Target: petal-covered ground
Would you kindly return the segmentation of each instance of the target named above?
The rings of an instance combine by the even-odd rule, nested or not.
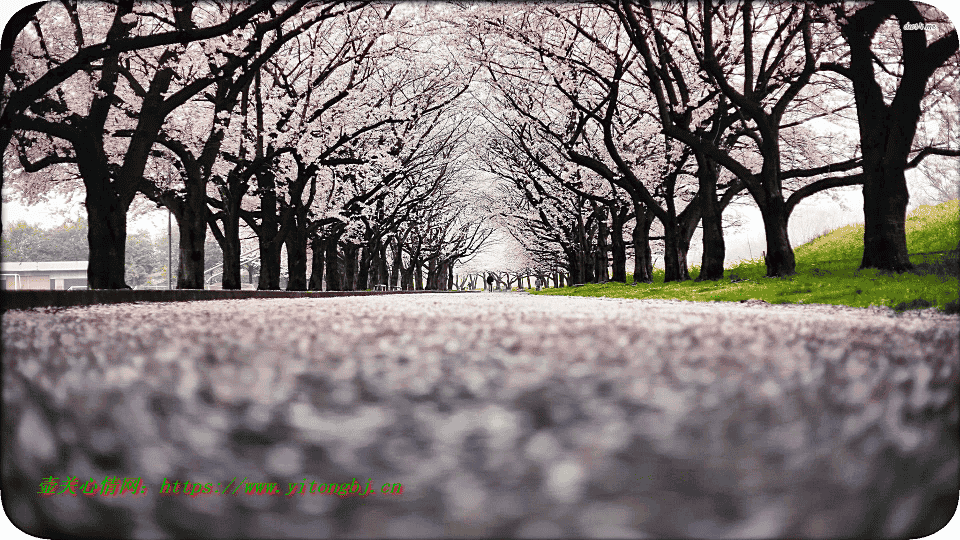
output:
[[[884,309],[616,300],[485,293],[123,304],[6,312],[3,316],[3,498],[13,523],[40,536],[252,538],[518,536],[523,537],[920,537],[942,526],[952,515],[958,487],[958,408],[960,319],[927,311],[896,315]],[[148,492],[138,496],[38,495],[41,479],[140,478]],[[365,498],[288,492],[303,483],[345,483],[354,479],[377,492]],[[193,497],[159,495],[164,480],[210,483],[217,493]],[[280,495],[233,495],[221,493],[242,480],[278,483]],[[381,494],[384,483],[403,485],[403,494]]]

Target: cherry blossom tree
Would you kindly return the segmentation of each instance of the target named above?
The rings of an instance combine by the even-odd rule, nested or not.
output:
[[[193,29],[215,19],[213,36],[244,26],[255,36],[269,32],[300,10],[306,0],[290,3],[284,11],[251,18],[254,13],[239,9],[225,12],[195,9],[188,4],[136,6],[131,2],[122,2],[115,7],[106,3],[48,5],[31,27],[33,32],[21,34],[13,66],[7,76],[12,88],[7,94],[11,136],[17,138],[17,154],[25,172],[35,172],[57,164],[74,163],[85,187],[85,205],[88,213],[90,249],[88,280],[92,288],[126,288],[123,275],[127,211],[142,187],[147,160],[167,116],[215,82],[222,73],[234,70],[259,48],[259,38],[247,42],[233,38],[234,50],[224,50],[223,63],[209,65],[209,73],[181,84],[175,80],[176,65],[195,43],[128,49],[131,36],[167,35],[194,36]],[[75,70],[78,56],[88,43],[101,43],[99,66],[88,62]],[[235,25],[216,25],[241,15],[246,18]],[[113,43],[127,44],[115,50]]]
[[[820,68],[837,73],[850,81],[856,101],[864,175],[863,189],[865,226],[862,268],[876,268],[900,272],[911,268],[906,246],[906,212],[909,199],[905,171],[915,166],[929,155],[960,156],[960,148],[943,146],[935,140],[920,148],[915,145],[916,130],[926,117],[922,104],[938,70],[953,71],[957,63],[958,34],[945,17],[932,8],[904,0],[862,5],[841,2],[830,6],[827,11],[849,49],[848,62],[826,62]]]
[[[510,131],[500,130],[499,136],[490,138],[483,162],[483,169],[503,182],[485,202],[488,212],[531,257],[515,259],[512,268],[501,269],[498,280],[533,266],[562,267],[575,283],[606,281],[608,261],[605,248],[605,236],[609,235],[606,225],[607,215],[597,207],[597,201],[615,204],[617,200],[608,184],[588,170],[575,170],[569,181],[563,182],[556,170],[563,166],[563,156],[547,152],[537,155]],[[629,217],[621,215],[623,222]]]
[[[247,149],[256,143],[243,137],[250,134],[249,117],[251,87],[257,106],[262,108],[261,70],[277,74],[278,57],[286,64],[291,52],[308,48],[308,41],[322,34],[333,36],[348,25],[344,19],[364,4],[329,3],[306,10],[291,18],[288,25],[279,27],[264,43],[261,50],[240,68],[218,79],[212,91],[199,96],[168,123],[157,143],[174,156],[184,182],[165,185],[159,178],[149,195],[157,202],[171,208],[177,216],[181,231],[182,271],[178,278],[179,288],[198,288],[203,286],[203,242],[208,224],[224,253],[223,288],[240,288],[240,244],[239,235],[240,205],[249,188],[250,178],[274,156],[246,156]],[[323,80],[333,70],[350,61],[351,56],[341,42],[326,49],[316,47],[313,57],[301,56],[301,61],[315,60],[309,67],[317,69],[316,80]],[[201,46],[218,55],[216,44],[201,42]],[[279,279],[278,265],[270,265],[270,276]],[[208,202],[213,204],[216,214],[208,210]],[[289,107],[285,111],[288,118],[291,112]],[[279,246],[273,250],[279,254]]]
[[[234,194],[232,201],[243,200],[243,177],[256,179],[251,206],[239,205],[237,213],[255,231],[261,242],[261,288],[278,288],[280,247],[286,245],[290,275],[287,288],[301,290],[310,285],[305,277],[308,245],[312,247],[313,271],[322,273],[325,258],[328,289],[355,286],[356,268],[343,275],[339,263],[354,264],[362,241],[363,220],[423,157],[422,142],[429,140],[443,108],[464,90],[458,65],[440,61],[426,62],[416,42],[428,34],[411,31],[408,18],[390,18],[391,7],[377,6],[352,15],[338,37],[329,30],[305,36],[296,49],[268,64],[250,92],[252,104],[246,108],[238,127],[250,126],[245,146],[236,146],[224,164],[231,172],[220,176],[235,179],[219,191]],[[226,218],[227,199],[211,197],[220,219]],[[335,254],[343,236],[350,231],[345,244],[346,258]],[[251,158],[236,157],[254,146]],[[309,280],[318,287],[319,276]]]
[[[649,281],[649,266],[643,256],[650,248],[636,244],[648,242],[649,221],[645,217],[649,211],[663,224],[665,233],[667,280],[687,280],[686,253],[701,212],[701,196],[697,194],[689,149],[663,138],[657,118],[647,112],[655,108],[643,80],[633,73],[639,56],[615,19],[602,9],[579,5],[551,6],[532,8],[516,17],[490,12],[474,32],[481,47],[501,52],[479,60],[487,62],[493,84],[504,97],[504,106],[517,112],[519,125],[530,126],[521,132],[531,134],[531,146],[538,137],[569,161],[589,169],[630,197],[634,215],[645,216],[636,222],[634,252],[642,255],[636,259],[634,280]],[[615,257],[616,280],[622,279],[619,257]],[[620,236],[615,234],[614,255],[618,254]],[[620,211],[609,207],[610,216],[620,217]],[[611,221],[618,230],[623,218]],[[730,196],[738,192],[740,186],[733,186]],[[490,36],[505,36],[499,41]]]
[[[0,119],[0,126],[13,126],[16,119],[43,100],[47,94],[80,72],[88,71],[92,65],[108,57],[122,53],[187,43],[229,34],[255,17],[271,9],[273,0],[256,0],[224,21],[204,21],[212,24],[198,24],[193,17],[194,3],[188,0],[171,0],[175,23],[158,32],[146,34],[116,32],[107,40],[105,35],[75,34],[82,38],[74,54],[63,58],[30,82],[28,75],[14,67],[15,41],[18,35],[31,24],[36,25],[37,17],[46,6],[40,2],[32,4],[17,12],[5,28],[0,63],[0,76],[4,77],[4,85],[8,76],[14,81],[14,88],[5,92]],[[75,30],[80,28],[81,18],[78,11],[78,2],[63,2],[67,10],[67,14]],[[134,13],[134,1],[115,2],[119,7],[117,12],[121,18],[126,14]],[[0,133],[0,148],[5,149],[9,145],[13,132],[4,128]]]
[[[814,37],[814,7],[806,4],[765,4],[758,7],[748,0],[734,5],[714,5],[709,1],[692,10],[686,3],[675,7],[654,6],[648,1],[608,2],[643,58],[643,69],[655,97],[664,132],[727,169],[745,186],[761,210],[767,239],[766,262],[769,277],[794,273],[795,263],[786,228],[790,212],[802,198],[826,189],[860,183],[863,177],[854,174],[823,178],[824,175],[853,170],[859,167],[859,160],[853,157],[844,161],[826,163],[822,156],[808,154],[806,167],[784,171],[784,136],[789,130],[801,128],[806,121],[824,113],[810,110],[817,93],[810,83],[817,67],[817,57],[835,44]],[[687,126],[683,115],[695,112],[688,106],[677,111],[672,94],[679,70],[676,52],[687,51],[690,64],[700,67],[716,97],[724,100],[732,113],[732,139],[715,130],[697,130]],[[728,143],[743,138],[754,146],[746,152],[736,152],[718,141]],[[788,197],[783,194],[792,178],[794,183],[806,183]]]

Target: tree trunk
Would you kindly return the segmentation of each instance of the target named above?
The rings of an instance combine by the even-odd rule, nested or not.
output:
[[[205,216],[195,211],[189,202],[180,206],[180,213],[175,213],[179,234],[179,260],[176,289],[204,289],[204,255],[207,221]]]
[[[369,274],[371,265],[370,262],[371,256],[369,244],[361,249],[358,248],[359,264],[356,288],[358,290],[366,290],[370,289],[369,284]]]
[[[327,273],[326,282],[328,291],[339,291],[343,290],[343,277],[338,252],[339,234],[325,240],[326,249],[325,258],[325,262],[327,266]]]
[[[566,256],[568,273],[571,284],[578,283],[583,283],[583,275],[581,267],[581,261],[576,249],[574,246],[563,247]]]
[[[369,250],[367,257],[369,262],[367,274],[368,278],[367,280],[368,288],[372,289],[379,284],[384,283],[380,280],[379,265],[379,247],[375,245],[367,249]]]
[[[909,198],[905,176],[902,170],[884,168],[876,173],[875,177],[865,183],[863,188],[865,228],[864,237],[864,252],[860,268],[874,268],[897,272],[909,271],[913,266],[910,262],[906,244],[906,233],[905,229],[906,211]]]
[[[598,222],[597,247],[594,258],[594,273],[596,277],[596,282],[601,283],[609,281],[608,262],[607,252],[608,250],[607,238],[609,235],[609,229],[606,223],[606,212],[601,210],[598,216],[597,224]]]
[[[785,203],[781,197],[772,197],[761,210],[766,238],[766,251],[765,260],[767,271],[767,277],[781,277],[795,274],[795,257],[789,239],[787,227]]]
[[[921,115],[921,105],[928,82],[936,70],[947,63],[960,47],[956,28],[928,45],[923,29],[924,19],[916,3],[901,0],[869,4],[860,8],[845,21],[840,23],[843,36],[850,49],[850,63],[844,74],[850,78],[853,85],[860,131],[860,140],[865,177],[863,187],[865,228],[864,233],[864,253],[860,268],[875,268],[897,272],[912,269],[906,246],[905,229],[906,209],[909,198],[904,172]],[[900,29],[902,73],[894,98],[887,106],[883,92],[874,74],[875,55],[871,49],[875,31],[892,16],[897,19]],[[909,28],[918,24],[922,29]]]
[[[307,290],[307,276],[306,278],[307,264],[306,256],[307,244],[305,225],[301,220],[297,219],[286,236],[285,241],[287,252],[288,282],[285,290],[292,291],[303,291]]]
[[[422,266],[422,261],[418,255],[411,260],[411,268],[413,272],[414,284],[414,289],[420,291],[424,289]]]
[[[260,191],[261,221],[257,234],[261,265],[258,284],[258,290],[280,290],[281,255],[281,244],[276,241],[280,231],[278,208],[275,190],[275,181],[271,173],[267,172],[257,175],[258,187]]]
[[[254,269],[259,267],[259,265],[251,264],[241,265],[241,267],[247,269],[248,273],[248,279],[247,283],[253,286],[254,282]],[[259,275],[256,276],[259,277]]]
[[[596,258],[596,254],[590,243],[586,243],[582,246],[583,250],[581,252],[582,259],[581,266],[583,274],[583,280],[579,283],[592,283],[596,282],[595,274]]]
[[[426,290],[439,290],[439,274],[437,260],[435,257],[429,260],[427,267],[427,273]]]
[[[402,263],[402,250],[398,240],[393,249],[393,265],[391,272],[389,285],[392,287],[402,287],[401,277]]]
[[[632,235],[635,263],[634,268],[633,283],[652,283],[652,255],[650,247],[649,232],[653,222],[654,217],[654,213],[641,204],[634,203],[636,222]]]
[[[271,241],[265,241],[259,238],[259,251],[261,262],[261,267],[258,282],[258,290],[280,290],[281,252],[281,248]]]
[[[623,283],[626,283],[626,243],[624,240],[624,217],[615,207],[610,209],[612,220],[611,247],[613,272],[612,280]]]
[[[391,285],[389,271],[387,265],[386,245],[381,239],[378,243],[376,266],[377,270],[377,284],[389,286]]]
[[[125,282],[126,208],[111,193],[96,193],[88,188],[85,204],[87,210],[88,228],[89,258],[87,274],[88,286],[92,289],[123,289],[130,288]]]
[[[779,129],[774,125],[762,126],[763,142],[760,152],[763,156],[761,193],[750,192],[760,209],[766,237],[766,251],[765,260],[767,271],[766,277],[782,277],[795,274],[795,257],[789,240],[786,205],[782,192],[780,177]]]
[[[223,255],[222,278],[222,289],[227,290],[234,290],[241,289],[241,266],[240,262],[241,252],[241,248],[239,234],[239,219],[236,213],[226,212],[222,219],[223,233],[223,240],[220,245]]]
[[[349,242],[344,244],[343,248],[344,260],[343,270],[344,286],[344,290],[351,291],[356,290],[357,266],[357,260],[359,247],[355,244]]]
[[[311,243],[312,256],[311,259],[311,274],[308,285],[309,290],[314,291],[318,291],[322,290],[323,281],[324,259],[324,244],[318,238],[314,238]]]
[[[663,223],[664,233],[664,267],[665,273],[664,282],[683,281],[690,279],[686,264],[685,253],[682,246],[682,232],[677,221],[675,216],[671,216],[667,223]]]
[[[412,290],[414,287],[414,277],[413,279],[414,268],[411,263],[411,266],[406,268],[401,267],[401,285],[400,285],[403,290]]]
[[[722,225],[722,211],[717,200],[716,191],[718,178],[716,164],[701,153],[697,151],[699,189],[703,238],[703,249],[700,272],[697,281],[715,281],[723,278],[724,273],[725,247]]]

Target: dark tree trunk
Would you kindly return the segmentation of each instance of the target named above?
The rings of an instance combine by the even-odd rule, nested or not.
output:
[[[255,269],[257,269],[260,267],[258,265],[250,264],[242,265],[240,266],[244,268],[248,271],[248,279],[247,283],[254,286],[254,279]]]
[[[85,204],[87,210],[88,228],[89,260],[87,273],[88,285],[91,289],[122,289],[129,288],[125,281],[126,208],[117,198],[108,193],[97,194],[88,188]]]
[[[579,283],[594,283],[596,280],[596,253],[590,220],[588,220],[583,229],[582,233],[579,238],[580,244],[578,252],[581,258],[581,266],[583,274],[583,280]]]
[[[786,203],[783,197],[780,175],[779,129],[769,124],[763,131],[763,144],[760,149],[764,159],[761,172],[763,180],[760,194],[751,193],[758,204],[763,221],[766,239],[766,259],[767,277],[782,277],[795,274],[795,256],[789,240],[787,225],[788,216]]]
[[[393,266],[391,270],[390,283],[388,284],[392,287],[402,287],[401,279],[402,261],[402,250],[398,240],[394,246],[393,259]]]
[[[612,280],[623,283],[626,283],[626,243],[624,240],[624,218],[625,214],[619,213],[615,207],[610,209],[612,220],[611,246],[613,273]]]
[[[241,289],[241,265],[240,261],[241,253],[241,248],[239,234],[239,221],[236,213],[228,213],[222,218],[223,234],[223,239],[220,245],[223,256],[222,279],[222,289],[227,290],[234,290]]]
[[[371,264],[371,254],[369,245],[368,245],[359,250],[359,263],[357,283],[357,290],[365,290],[369,289],[369,275]]]
[[[912,269],[907,249],[905,225],[907,204],[909,199],[905,177],[903,170],[889,170],[884,167],[865,183],[863,188],[865,228],[864,237],[864,252],[860,268],[874,268],[897,272],[903,272]]]
[[[686,263],[685,252],[682,245],[682,240],[683,234],[674,216],[669,223],[663,223],[664,233],[664,258],[665,282],[684,281],[690,279]]]
[[[725,249],[722,226],[722,212],[716,194],[718,176],[716,164],[701,153],[697,151],[699,190],[703,239],[703,249],[700,272],[697,281],[715,281],[723,278],[724,271]]]
[[[634,205],[636,219],[636,223],[632,235],[635,262],[634,269],[633,283],[652,283],[652,255],[650,247],[649,232],[654,219],[654,213],[644,206],[636,202]]]
[[[768,199],[765,205],[760,206],[766,238],[766,253],[765,260],[767,271],[767,277],[781,277],[795,274],[795,257],[789,239],[787,227],[787,218],[785,201],[778,193]]]
[[[568,273],[571,284],[580,283],[584,283],[584,278],[581,266],[581,259],[579,256],[575,247],[570,246],[563,248],[566,255]]]
[[[258,290],[280,290],[281,254],[282,245],[278,240],[280,228],[277,200],[275,190],[275,180],[270,172],[258,175],[258,187],[260,191],[261,221],[257,233],[261,265],[258,286]]]
[[[339,291],[344,290],[343,277],[338,252],[338,247],[339,235],[325,239],[326,250],[325,257],[325,262],[327,266],[327,272],[326,282],[328,291]]]
[[[385,243],[381,239],[378,243],[376,266],[377,272],[377,284],[388,286],[391,286],[389,270],[387,264],[387,255]]]
[[[426,290],[439,290],[439,275],[437,259],[434,257],[429,260],[427,267],[427,275]]]
[[[590,242],[583,244],[581,253],[582,259],[581,266],[583,274],[583,281],[580,283],[592,283],[596,282],[595,273],[596,267],[596,254]]]
[[[601,209],[597,221],[598,226],[597,245],[594,258],[594,273],[596,278],[596,282],[601,283],[609,281],[608,264],[608,259],[607,255],[608,247],[607,238],[609,235],[609,229],[606,222],[606,212]]]
[[[258,282],[258,290],[280,290],[281,256],[281,250],[279,245],[271,241],[266,241],[258,237],[261,266]]]
[[[415,285],[415,289],[419,291],[424,290],[423,270],[423,266],[422,261],[418,258],[413,266],[414,271]]]
[[[179,262],[176,289],[204,289],[204,252],[206,236],[206,219],[197,216],[192,212],[188,211],[186,216],[177,216],[177,223],[179,231]]]
[[[359,248],[356,244],[350,243],[345,243],[343,247],[344,261],[343,269],[344,285],[344,290],[351,291],[356,290],[357,266],[357,260]]]
[[[367,248],[366,257],[368,261],[367,280],[367,284],[368,288],[372,289],[376,286],[382,283],[379,279],[379,251],[375,240],[371,242],[375,245]]]
[[[314,291],[318,291],[322,290],[324,265],[324,244],[318,238],[314,238],[311,242],[312,257],[311,258],[311,274],[308,285],[309,290]]]
[[[921,114],[920,106],[930,77],[955,54],[960,46],[956,28],[928,46],[922,26],[925,22],[915,3],[901,0],[868,4],[841,23],[842,33],[850,49],[850,66],[839,70],[852,80],[857,108],[865,177],[863,187],[865,228],[864,235],[864,253],[860,268],[875,268],[898,272],[912,268],[906,247],[905,229],[906,209],[909,198],[904,172]],[[875,77],[874,69],[875,56],[871,49],[875,31],[892,16],[898,20],[902,45],[902,74],[895,96],[888,106],[885,102],[882,90]]]
[[[288,281],[286,290],[291,291],[303,291],[307,290],[307,280],[306,273],[307,269],[306,242],[306,232],[301,223],[296,223],[286,236],[285,242],[287,250]]]
[[[412,264],[410,266],[404,269],[401,265],[401,288],[404,290],[412,290],[414,287],[414,268]]]

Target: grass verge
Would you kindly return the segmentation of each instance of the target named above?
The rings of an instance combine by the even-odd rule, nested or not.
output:
[[[885,306],[900,311],[933,307],[948,313],[960,313],[960,266],[957,249],[960,239],[960,201],[954,200],[935,206],[921,206],[907,217],[907,243],[909,253],[947,251],[932,255],[911,255],[911,261],[916,267],[913,271],[900,274],[858,269],[863,250],[863,225],[851,225],[835,230],[796,248],[797,274],[783,278],[768,278],[763,260],[742,261],[726,271],[723,280],[699,282],[694,281],[663,283],[663,270],[654,271],[654,283],[631,285],[613,282],[543,290],[532,294],[625,298],[674,299],[696,301],[738,301],[757,299],[774,304],[826,304],[856,307]],[[693,266],[690,277],[697,278],[699,268]],[[632,276],[628,276],[627,282],[632,283]]]

